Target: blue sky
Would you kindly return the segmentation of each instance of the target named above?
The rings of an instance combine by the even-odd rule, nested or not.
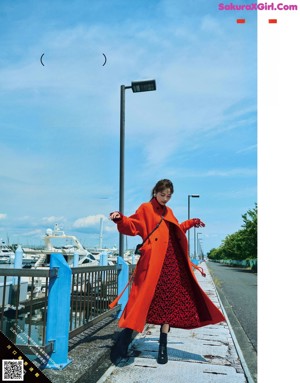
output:
[[[187,219],[188,194],[200,194],[200,199],[191,199],[191,217],[200,217],[207,225],[200,230],[204,252],[220,245],[225,236],[241,229],[242,214],[254,208],[257,198],[257,31],[256,12],[218,11],[218,1],[166,0],[140,1],[136,0],[16,1],[0,0],[0,185],[0,238],[25,245],[42,243],[41,238],[47,228],[59,223],[67,233],[77,235],[87,247],[99,244],[99,219],[104,216],[103,246],[118,244],[118,236],[115,225],[107,219],[110,212],[119,209],[119,151],[120,85],[130,85],[132,81],[155,78],[157,87],[156,92],[136,93],[126,89],[125,210],[126,215],[131,215],[142,202],[149,200],[152,187],[160,178],[169,178],[174,182],[175,192],[169,204],[180,222]],[[247,24],[236,24],[236,18],[247,17]],[[140,239],[128,238],[128,246],[133,247]],[[108,57],[105,67],[103,53]],[[39,62],[42,53],[44,66]]]

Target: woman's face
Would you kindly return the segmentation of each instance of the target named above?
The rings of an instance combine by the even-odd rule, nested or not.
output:
[[[159,204],[163,205],[163,206],[167,204],[167,203],[171,198],[172,194],[170,189],[168,188],[167,188],[162,191],[156,193],[156,198],[159,203]]]

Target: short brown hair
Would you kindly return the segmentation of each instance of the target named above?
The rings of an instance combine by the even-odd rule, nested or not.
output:
[[[163,192],[162,191],[168,188],[171,190],[171,194],[175,193],[174,192],[174,190],[173,183],[168,179],[163,179],[159,181],[158,181],[154,187],[152,191],[152,197],[154,197],[154,193],[155,194],[159,192]]]

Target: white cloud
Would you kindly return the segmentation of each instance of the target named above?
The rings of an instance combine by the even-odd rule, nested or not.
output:
[[[256,151],[257,149],[257,145],[255,144],[256,145],[251,145],[247,147],[243,148],[236,152],[238,153],[242,153]]]
[[[24,232],[23,234],[24,236],[33,237],[41,238],[44,234],[44,232],[40,229],[36,229],[28,232]]]
[[[199,176],[206,177],[241,177],[246,176],[244,177],[254,176],[258,173],[256,169],[242,168],[233,168],[235,169],[223,170],[216,169],[214,170],[210,170],[199,174]]]
[[[175,137],[169,136],[165,133],[162,132],[161,134],[148,139],[145,144],[146,161],[147,161],[146,167],[155,167],[160,166],[166,162],[172,155],[177,148],[179,144]]]
[[[202,171],[197,169],[186,169],[177,167],[173,169],[168,169],[168,174],[175,175],[179,178],[190,178],[190,179],[210,177],[222,177],[226,178],[233,177],[252,177],[257,175],[257,168],[243,168],[221,169],[210,169]]]
[[[47,217],[43,217],[42,219],[44,223],[52,224],[64,221],[66,219],[62,216],[58,217],[59,216],[51,216]]]
[[[99,214],[97,215],[93,215],[77,219],[73,224],[73,227],[76,228],[81,228],[94,226],[99,224],[101,218],[105,220],[106,219],[107,219],[103,214]]]
[[[109,233],[113,233],[118,232],[117,227],[116,225],[112,226],[106,226],[104,229],[105,232]]]
[[[0,220],[3,219],[5,219],[7,216],[7,214],[1,213],[0,214]]]
[[[207,33],[211,33],[220,35],[221,36],[223,31],[220,25],[222,25],[223,24],[219,23],[216,17],[212,17],[211,15],[206,15],[202,18],[201,23],[201,30]]]

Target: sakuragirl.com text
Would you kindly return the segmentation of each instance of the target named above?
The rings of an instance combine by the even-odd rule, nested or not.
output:
[[[221,11],[237,11],[244,10],[248,11],[267,10],[295,11],[299,10],[297,5],[291,5],[280,3],[263,3],[241,4],[235,4],[231,2],[231,3],[227,4],[221,3],[218,4],[218,9]]]

